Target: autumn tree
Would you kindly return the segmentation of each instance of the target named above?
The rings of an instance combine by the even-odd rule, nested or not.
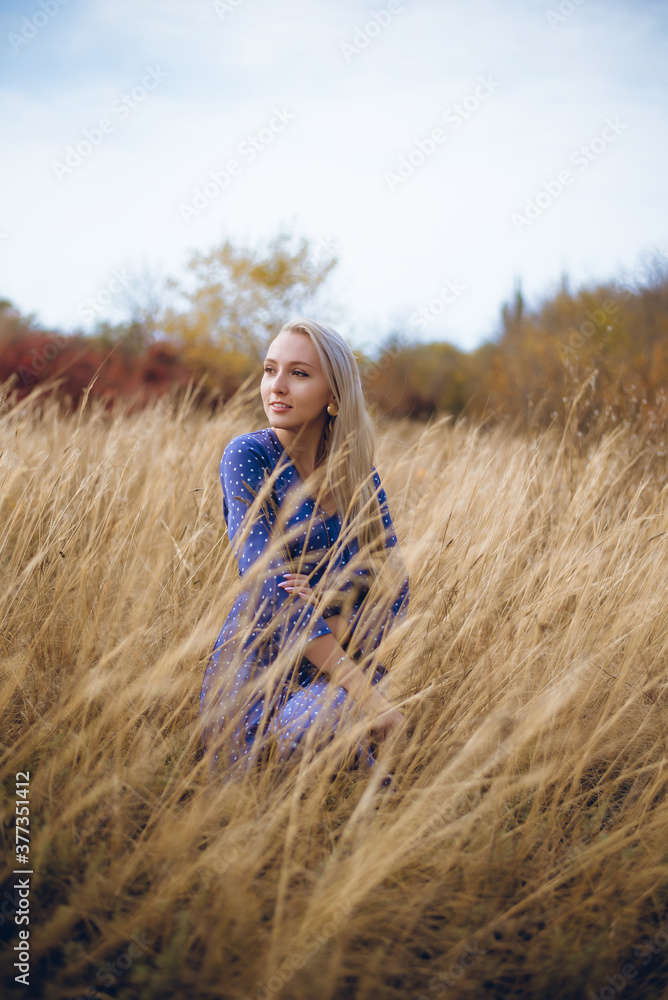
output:
[[[190,368],[203,374],[211,387],[218,386],[229,392],[258,367],[268,342],[287,319],[304,312],[336,262],[336,258],[313,249],[305,237],[293,244],[293,237],[281,230],[269,243],[266,249],[235,246],[229,239],[206,253],[196,251],[188,258],[185,280],[170,280],[167,285],[178,301],[164,310],[160,323],[165,335],[181,346],[184,359]]]

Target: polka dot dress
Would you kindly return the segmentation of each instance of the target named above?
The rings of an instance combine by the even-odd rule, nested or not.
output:
[[[351,699],[346,689],[331,682],[304,656],[303,647],[309,640],[331,632],[326,619],[342,612],[344,599],[356,648],[350,655],[357,660],[372,653],[395,621],[406,615],[409,599],[409,583],[378,472],[371,467],[385,531],[385,547],[391,550],[400,584],[391,597],[369,609],[363,601],[368,591],[364,570],[346,566],[360,550],[356,537],[340,544],[341,514],[328,515],[305,491],[303,482],[272,427],[236,436],[225,448],[220,465],[224,516],[243,585],[224,623],[206,667],[200,698],[203,746],[215,746],[215,762],[221,754],[231,768],[258,758],[263,748],[271,743],[279,759],[287,759],[307,743],[319,749],[332,739],[338,727],[346,725]],[[328,602],[319,615],[314,604],[278,585],[287,571],[308,574],[311,589],[325,577]],[[266,671],[282,649],[288,669],[268,688]],[[353,765],[375,762],[369,740],[358,746]],[[259,507],[256,498],[276,468],[274,486]],[[283,525],[283,545],[268,547],[276,537],[276,524],[279,514]],[[376,685],[388,672],[378,663],[371,682]]]

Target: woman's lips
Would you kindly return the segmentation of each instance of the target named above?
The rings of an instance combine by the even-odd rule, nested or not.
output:
[[[285,404],[270,403],[271,409],[275,409],[277,411],[281,411],[289,409],[291,407]]]

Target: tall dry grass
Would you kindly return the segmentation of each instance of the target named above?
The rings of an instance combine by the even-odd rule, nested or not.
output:
[[[380,787],[381,769],[335,772],[332,746],[287,768],[268,764],[231,781],[213,777],[199,741],[198,704],[205,663],[232,601],[237,575],[223,521],[218,462],[230,437],[266,423],[253,402],[242,398],[213,419],[166,401],[141,414],[108,416],[92,406],[72,418],[39,399],[15,406],[6,398],[1,416],[2,543],[0,609],[2,731],[3,990],[22,989],[13,981],[14,775],[31,772],[30,997],[338,998],[447,997],[611,997],[624,979],[624,996],[662,997],[668,980],[666,742],[668,622],[668,497],[665,458],[622,429],[585,449],[566,432],[525,439],[502,428],[486,431],[441,420],[430,425],[396,424],[383,428],[376,458],[411,581],[409,618],[388,641],[392,697],[409,720],[405,740],[380,756],[395,775],[396,793]]]

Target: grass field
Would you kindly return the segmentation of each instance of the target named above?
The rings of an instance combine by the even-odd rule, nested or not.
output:
[[[463,997],[664,997],[668,992],[668,814],[666,756],[668,729],[668,494],[665,453],[621,428],[596,443],[583,443],[572,429],[528,439],[502,427],[486,430],[444,420],[382,426],[376,458],[410,578],[409,617],[386,641],[392,699],[407,716],[407,736],[380,760],[395,773],[396,793],[378,787],[381,768],[332,776],[329,750],[287,768],[263,767],[239,780],[213,779],[196,728],[205,663],[230,606],[237,572],[225,531],[218,466],[224,446],[235,435],[267,424],[253,402],[241,400],[213,417],[163,403],[140,414],[109,417],[94,407],[64,418],[52,404],[4,402],[1,424],[0,697],[2,701],[2,994],[37,997],[204,998],[320,1000]],[[18,771],[30,773],[30,987],[15,982],[15,778]]]

